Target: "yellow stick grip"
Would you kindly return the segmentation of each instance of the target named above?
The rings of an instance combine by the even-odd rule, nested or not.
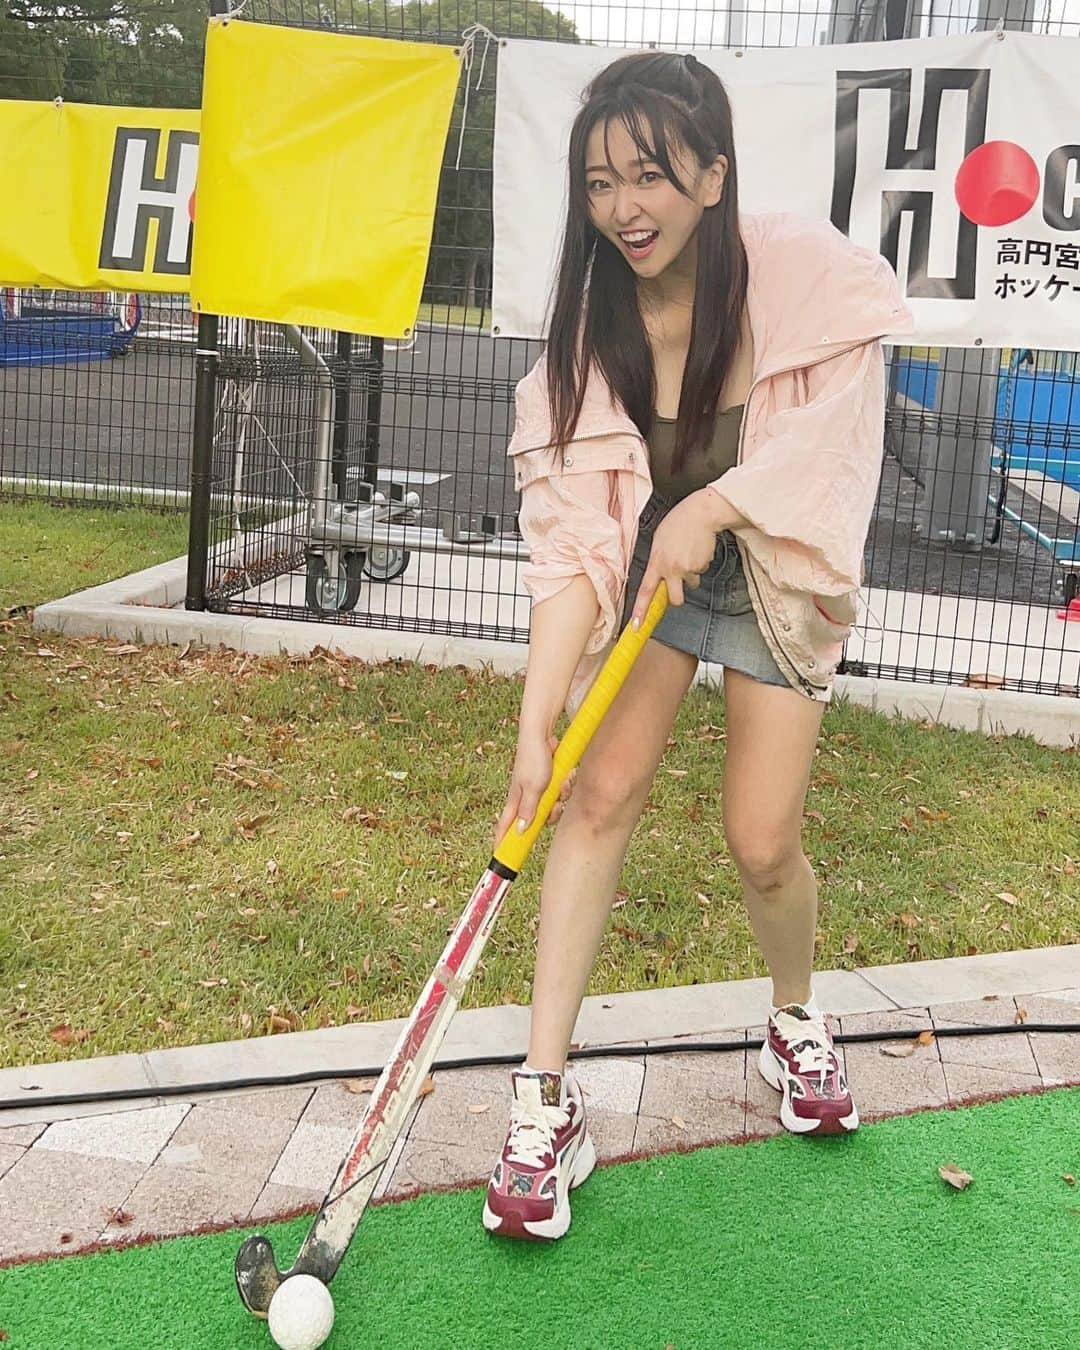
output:
[[[518,833],[516,822],[509,828],[495,850],[494,859],[516,872],[520,870],[559,796],[566,778],[578,764],[599,724],[610,707],[648,639],[667,608],[668,598],[666,583],[661,579],[639,629],[635,632],[628,624],[594,681],[586,697],[554,751],[551,779],[540,800],[533,819],[522,833]]]

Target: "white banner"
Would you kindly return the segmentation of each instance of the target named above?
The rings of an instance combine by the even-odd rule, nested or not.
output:
[[[883,253],[894,265],[917,324],[911,344],[1080,350],[1080,104],[1077,39],[1007,31],[897,42],[694,53],[724,80],[733,105],[741,211],[791,211],[833,221],[851,240]],[[493,335],[542,337],[564,223],[569,131],[591,77],[625,52],[619,49],[508,39],[500,50],[494,154]]]

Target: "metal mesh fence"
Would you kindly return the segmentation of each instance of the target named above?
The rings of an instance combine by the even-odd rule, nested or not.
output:
[[[505,455],[515,385],[541,353],[539,342],[490,338],[491,168],[498,53],[495,45],[474,69],[464,136],[460,88],[447,141],[422,311],[411,343],[222,320],[218,337],[205,576],[188,602],[235,613],[479,637],[527,639],[528,603],[517,578],[522,555]],[[1077,693],[1080,626],[1056,618],[1076,594],[1080,565],[1080,455],[1074,443],[1080,412],[1075,356],[1070,353],[901,348],[889,351],[890,402],[881,488],[866,551],[866,611],[849,641],[843,670],[887,677]],[[1080,21],[1067,0],[981,0],[949,4],[776,3],[718,10],[702,5],[478,3],[399,6],[250,0],[244,19],[458,45],[467,26],[480,22],[497,34],[624,47],[786,46],[966,32],[999,25],[1077,37]],[[22,369],[13,378],[39,384],[2,409],[3,474],[17,478],[161,490],[185,500],[192,430],[194,328],[183,298],[144,297],[139,331],[124,358]],[[136,70],[128,89],[123,61],[110,67],[100,101],[197,105],[197,65],[182,65],[171,95]],[[88,72],[73,62],[67,91]]]

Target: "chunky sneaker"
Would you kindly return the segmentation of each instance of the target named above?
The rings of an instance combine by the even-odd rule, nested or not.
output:
[[[785,1128],[796,1133],[839,1134],[855,1130],[860,1121],[833,1044],[832,1033],[825,1014],[812,1014],[800,1005],[788,1005],[769,1017],[766,1037],[760,1050],[759,1069],[766,1082],[783,1093],[779,1117]]]
[[[584,1105],[580,1090],[570,1074],[563,1079],[556,1073],[515,1071],[512,1075],[513,1099],[510,1124],[502,1153],[489,1183],[483,1214],[484,1228],[497,1235],[552,1241],[566,1234],[571,1222],[569,1191],[586,1180],[596,1165],[595,1149],[587,1132]],[[565,1081],[565,1100],[561,1096],[561,1083]]]

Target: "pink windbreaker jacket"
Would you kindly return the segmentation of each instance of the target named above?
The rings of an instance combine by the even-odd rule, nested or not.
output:
[[[863,553],[880,480],[884,437],[885,387],[882,337],[910,335],[914,324],[888,260],[848,239],[830,223],[788,213],[740,214],[740,230],[748,258],[747,308],[754,349],[752,385],[746,401],[736,464],[712,484],[749,522],[734,530],[759,628],[783,675],[805,696],[828,703],[844,641],[857,617],[856,596],[863,581]],[[522,579],[535,604],[556,594],[580,573],[589,576],[599,600],[599,614],[568,692],[567,710],[576,710],[616,637],[640,512],[651,495],[647,444],[595,364],[589,370],[581,414],[561,466],[553,442],[544,354],[516,387],[514,431],[507,450],[521,497],[519,527],[531,555]]]

